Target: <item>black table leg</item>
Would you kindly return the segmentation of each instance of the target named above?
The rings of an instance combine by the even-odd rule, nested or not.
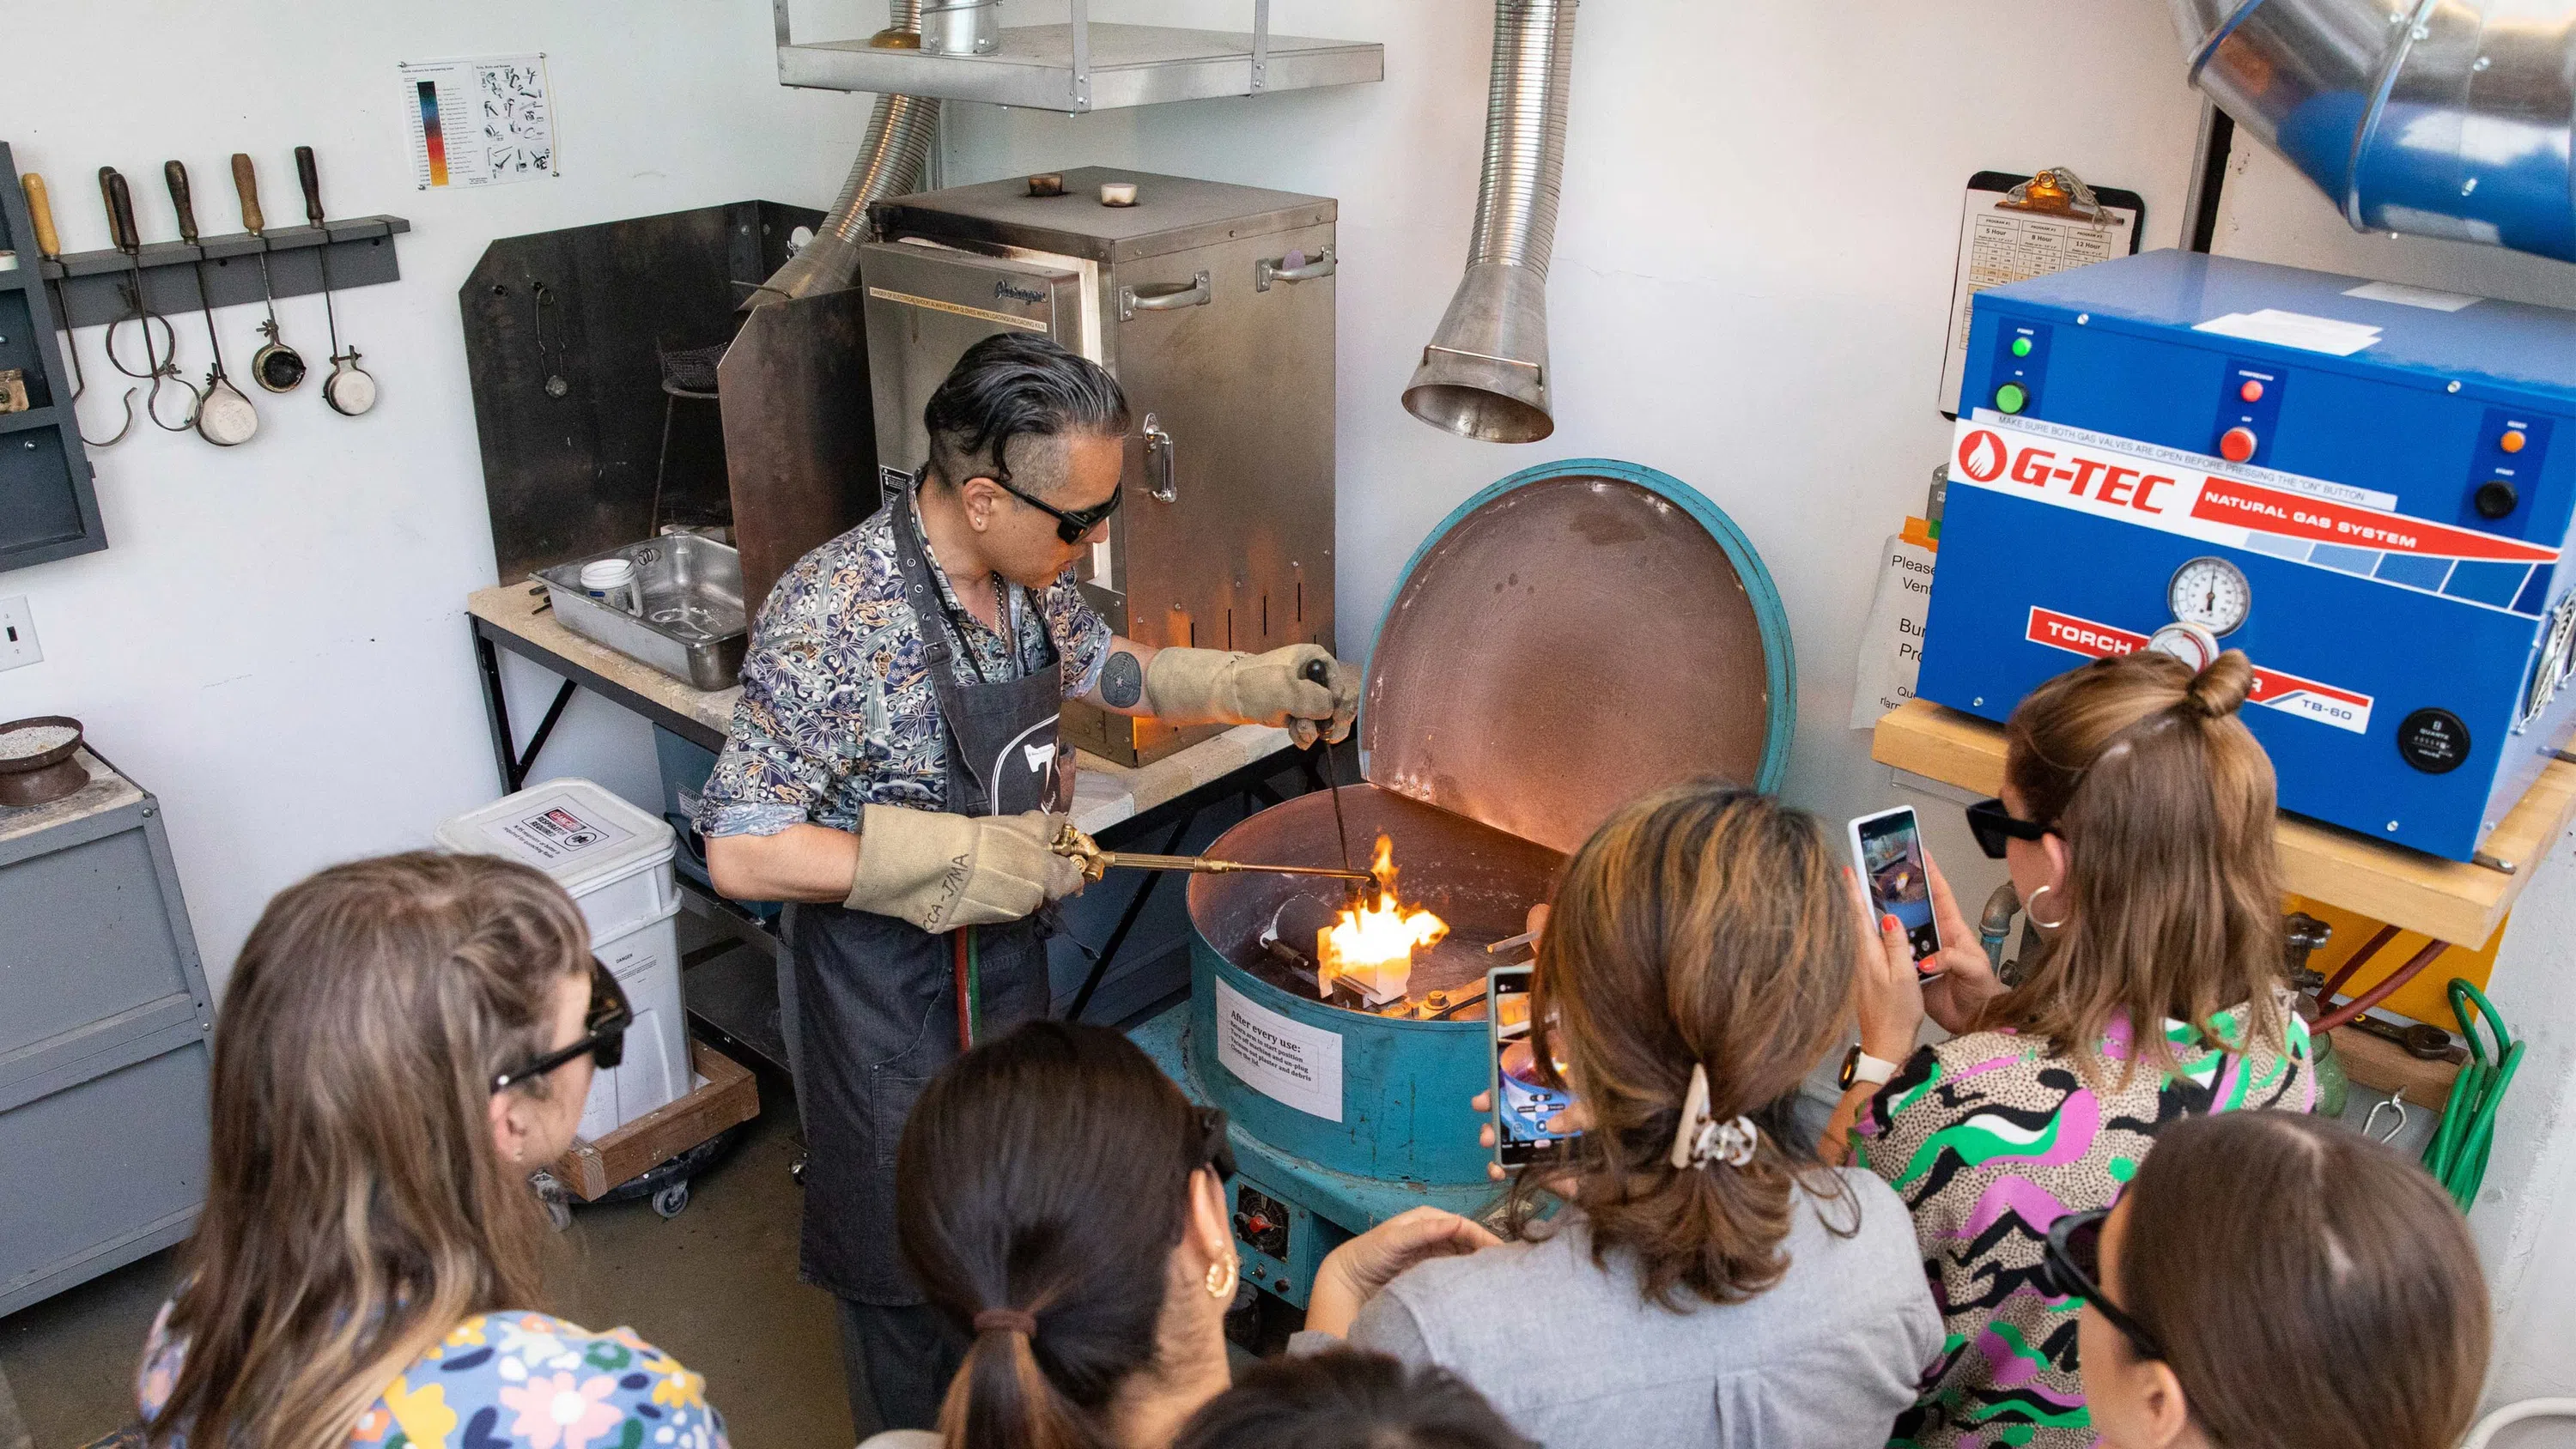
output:
[[[502,781],[505,794],[515,792],[513,776],[516,763],[511,731],[498,663],[498,652],[491,640],[469,620],[469,628],[479,670],[497,771]]]
[[[1066,1013],[1066,1021],[1078,1021],[1147,903],[1164,872],[1148,871],[1094,961],[1090,971]],[[1198,812],[1194,808],[1177,823],[1158,853],[1171,854],[1194,823]]]

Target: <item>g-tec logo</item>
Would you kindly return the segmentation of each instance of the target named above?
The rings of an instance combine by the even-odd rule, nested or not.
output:
[[[1033,304],[1047,301],[1046,291],[1035,287],[1016,285],[1007,280],[996,281],[994,292],[996,299],[1012,299]]]
[[[1968,477],[1979,482],[1992,482],[2002,474],[2008,458],[2008,451],[1997,434],[1991,431],[1980,429],[1966,435],[1961,441],[1958,453],[1958,463]]]

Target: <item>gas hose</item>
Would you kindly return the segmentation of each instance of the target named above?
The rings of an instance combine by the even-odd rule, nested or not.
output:
[[[2446,991],[2472,1058],[2460,1068],[2437,1129],[2421,1160],[2464,1212],[2471,1208],[2482,1183],[2492,1143],[2496,1117],[2507,1089],[2521,1062],[2526,1042],[2513,1040],[2501,1015],[2480,990],[2465,979],[2452,978]],[[2477,1032],[2471,1001],[2487,1024],[2496,1050],[2491,1055]]]

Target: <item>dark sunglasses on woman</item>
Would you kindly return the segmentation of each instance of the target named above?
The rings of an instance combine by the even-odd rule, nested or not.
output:
[[[584,1014],[583,1035],[562,1048],[537,1057],[494,1078],[491,1090],[496,1093],[546,1074],[587,1053],[601,1071],[616,1068],[622,1060],[623,1037],[634,1018],[631,1004],[611,971],[595,955],[591,959],[588,1003]]]
[[[2052,833],[2051,827],[2019,819],[2011,815],[2000,798],[1990,798],[1967,806],[1965,810],[1967,822],[1981,850],[1990,859],[2005,859],[2009,838],[2035,842]]]
[[[2162,1361],[2167,1357],[2155,1338],[2109,1298],[2101,1283],[2099,1251],[2102,1230],[2109,1210],[2070,1213],[2057,1219],[2048,1230],[2038,1279],[2041,1290],[2054,1296],[2078,1298],[2097,1309],[2145,1359]]]

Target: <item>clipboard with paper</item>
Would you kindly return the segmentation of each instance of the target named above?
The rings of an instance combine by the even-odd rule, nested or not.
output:
[[[2138,252],[2146,204],[2134,191],[2088,185],[2067,168],[2051,168],[2032,177],[1983,170],[1970,177],[1963,200],[1952,294],[1936,408],[1946,417],[1953,417],[1963,377],[1973,297],[1984,290]]]

